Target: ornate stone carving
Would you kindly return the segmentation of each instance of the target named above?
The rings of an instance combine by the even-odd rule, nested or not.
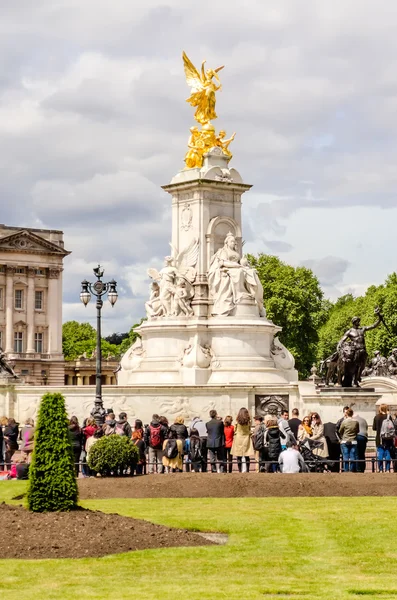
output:
[[[9,276],[14,276],[16,272],[16,268],[15,266],[7,265],[6,268],[6,275]]]
[[[20,332],[25,331],[27,327],[27,323],[22,320],[20,320],[14,324],[14,330]]]
[[[133,370],[139,369],[142,361],[146,354],[146,353],[143,347],[142,340],[139,336],[131,347],[129,353],[128,358],[130,361],[130,369]]]
[[[180,315],[191,316],[194,314],[191,306],[191,302],[194,296],[194,290],[193,283],[196,277],[196,272],[195,268],[198,258],[199,242],[194,238],[191,243],[180,253],[171,244],[172,250],[172,255],[165,257],[165,264],[163,268],[160,272],[152,268],[148,270],[148,275],[154,280],[151,289],[151,295],[149,300],[146,304],[147,317],[150,319],[157,317],[179,316]]]
[[[58,279],[60,275],[63,270],[62,268],[49,268],[48,273],[48,278],[51,279]]]
[[[189,344],[184,350],[178,360],[183,367],[190,368],[196,367],[205,369],[209,367],[214,368],[219,368],[220,364],[212,350],[209,344],[205,344],[201,345],[197,340],[194,340],[193,344]]]
[[[276,367],[285,370],[294,369],[295,364],[295,360],[293,356],[289,350],[281,343],[276,336],[273,340],[270,351],[274,361]]]
[[[190,204],[186,203],[184,207],[181,212],[181,226],[183,230],[187,231],[191,228],[193,216],[193,213]]]
[[[229,182],[233,182],[233,178],[232,178],[229,170],[227,169],[222,169],[222,174],[217,174],[215,175],[215,179],[216,181]]]
[[[265,317],[266,313],[263,304],[263,288],[255,269],[251,268],[246,258],[241,258],[237,250],[237,244],[235,236],[229,232],[224,241],[224,246],[217,251],[212,258],[208,275],[209,290],[214,302],[212,310],[212,315],[227,316],[232,315],[236,305],[249,300],[256,302],[258,309],[259,316]]]
[[[175,418],[177,416],[182,416],[185,420],[190,420],[194,415],[191,410],[189,397],[182,397],[177,399],[165,399],[160,402],[159,407],[159,412],[169,417]]]
[[[24,250],[33,248],[35,246],[30,239],[29,239],[25,236],[20,236],[16,238],[9,241],[9,245],[18,249],[22,249]]]
[[[289,395],[268,395],[264,396],[260,395],[255,395],[255,411],[257,415],[264,416],[267,414],[271,414],[276,416],[280,416],[283,410],[288,410],[289,400]]]
[[[27,273],[28,277],[35,277],[36,271],[36,269],[32,267],[27,267]]]

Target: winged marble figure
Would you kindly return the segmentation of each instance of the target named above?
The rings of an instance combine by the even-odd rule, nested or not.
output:
[[[176,316],[183,314],[190,317],[194,314],[191,304],[194,294],[194,289],[193,285],[196,275],[196,271],[195,267],[197,263],[199,248],[199,241],[194,238],[185,249],[179,252],[171,243],[172,255],[165,257],[165,264],[159,273],[155,268],[149,268],[147,272],[154,282],[158,282],[157,294],[146,303],[147,314],[149,319],[155,316]]]

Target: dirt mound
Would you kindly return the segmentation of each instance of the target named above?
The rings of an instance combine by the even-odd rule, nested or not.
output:
[[[113,498],[183,498],[206,497],[272,497],[365,496],[394,496],[397,492],[397,473],[361,474],[350,473],[306,474],[287,475],[279,474],[240,473],[226,474],[198,473],[175,473],[177,474],[150,475],[139,477],[114,478],[110,479],[94,478],[79,480],[80,499]]]
[[[29,559],[97,557],[134,550],[138,550],[182,546],[196,546],[212,544],[212,542],[197,534],[188,531],[161,526],[144,521],[116,515],[81,509],[67,513],[32,513],[19,506],[12,506],[1,503],[0,508],[0,558],[18,558]]]

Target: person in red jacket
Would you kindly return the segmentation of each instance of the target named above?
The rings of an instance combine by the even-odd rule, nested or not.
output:
[[[231,454],[231,450],[233,442],[234,434],[234,427],[232,424],[233,420],[231,416],[226,416],[224,420],[225,449],[226,457],[226,472],[232,473],[233,465],[233,458]]]

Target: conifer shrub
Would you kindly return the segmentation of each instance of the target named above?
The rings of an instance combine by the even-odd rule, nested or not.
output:
[[[139,458],[139,453],[138,449],[128,437],[115,434],[102,437],[91,447],[88,457],[88,464],[91,469],[97,473],[99,473],[103,476],[120,475],[130,467],[134,467],[137,463]]]
[[[42,398],[39,411],[35,435],[35,442],[29,474],[28,507],[33,512],[69,511],[77,506],[78,492],[72,447],[70,441],[67,416],[64,397],[59,393],[47,393]]]

